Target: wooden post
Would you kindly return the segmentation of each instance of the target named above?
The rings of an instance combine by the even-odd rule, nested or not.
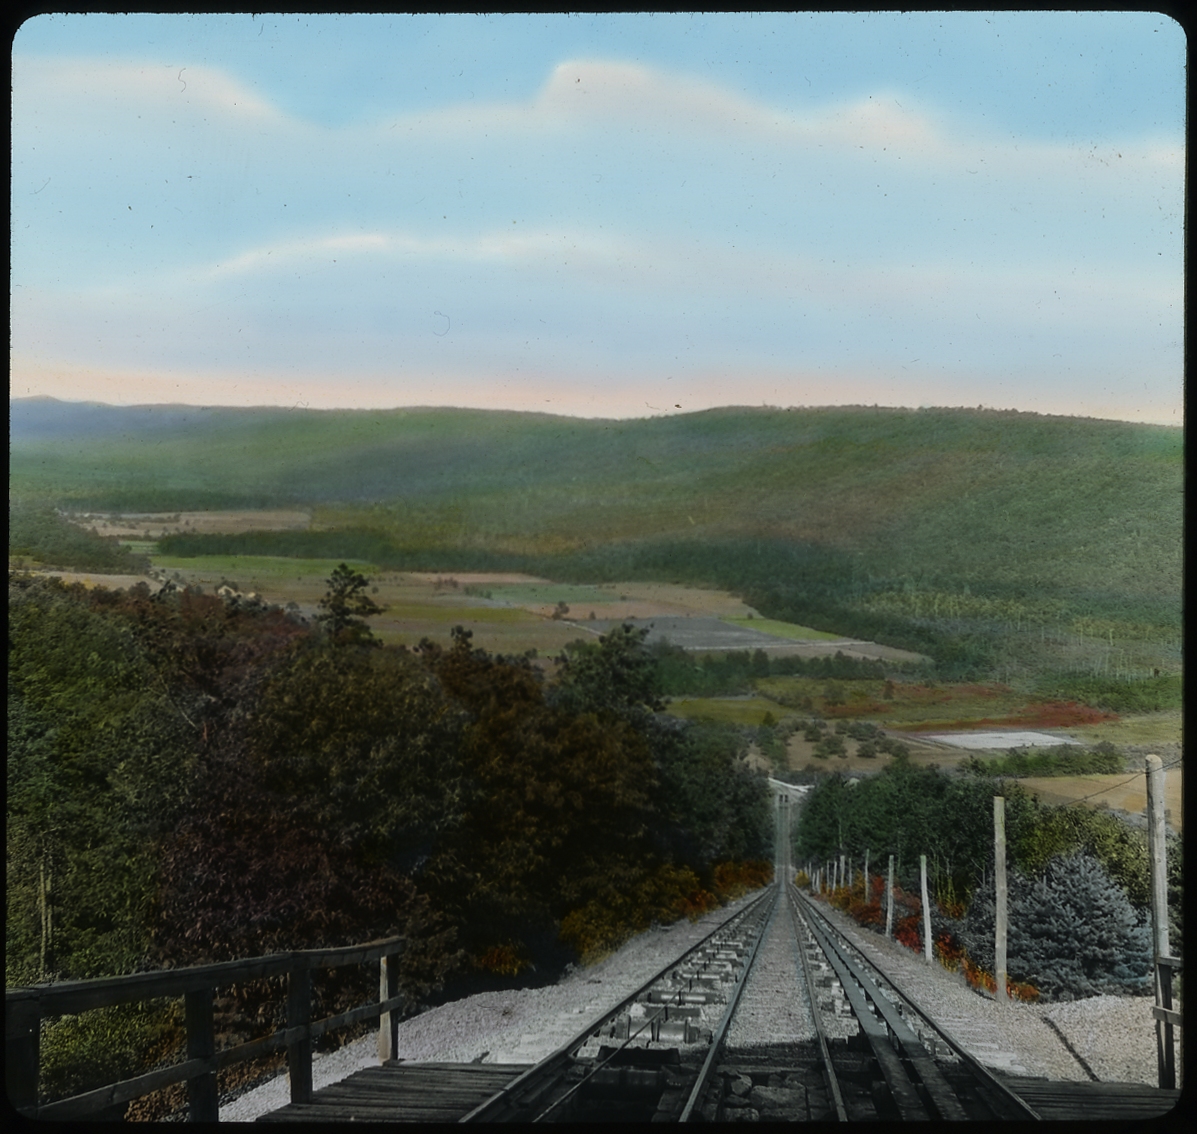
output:
[[[1154,980],[1157,1007],[1167,1011],[1172,1010],[1171,965],[1160,963],[1161,958],[1170,958],[1169,919],[1167,896],[1167,880],[1164,775],[1162,761],[1158,755],[1147,755],[1145,763],[1147,782],[1148,818]],[[1159,1086],[1166,1089],[1175,1089],[1175,1061],[1173,1023],[1168,1020],[1160,1020],[1157,1014],[1156,1027]]]
[[[378,1054],[380,1062],[396,1059],[399,1013],[394,1011],[381,1012],[379,1020],[378,1045]],[[398,982],[399,954],[380,957],[379,1001],[383,1002],[398,994]]]
[[[214,989],[210,987],[184,993],[187,1059],[211,1059],[215,1052],[214,1017]],[[189,1080],[187,1086],[189,1109],[189,1120],[193,1122],[215,1122],[219,1120],[217,1080],[215,1071]]]
[[[890,854],[888,865],[887,902],[887,912],[885,937],[892,938],[894,903],[894,855]]]
[[[923,912],[923,925],[924,955],[926,962],[930,963],[932,956],[931,923],[927,880],[926,855],[920,855],[920,873],[921,897]]]
[[[38,1088],[40,1048],[40,1012],[35,998],[7,1004],[5,1018],[6,1080],[7,1094],[11,1104],[22,1115],[35,1118],[38,1101]]]
[[[287,1002],[287,1027],[293,1028],[311,1024],[311,975],[306,958],[297,958],[290,972]],[[290,1102],[295,1103],[310,1103],[312,1096],[312,1078],[311,1041],[310,1036],[287,1045],[287,1059],[290,1084]]]
[[[995,862],[995,998],[999,1005],[1008,1001],[1007,984],[1007,940],[1008,898],[1006,864],[1006,848],[1004,804],[1004,797],[994,796],[993,801],[993,810]]]

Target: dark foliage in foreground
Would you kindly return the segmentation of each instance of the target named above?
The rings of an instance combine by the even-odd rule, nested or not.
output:
[[[280,610],[172,588],[116,592],[16,574],[10,578],[7,983],[11,986],[406,936],[399,980],[413,1010],[456,972],[516,973],[565,951],[594,955],[650,922],[699,911],[755,874],[743,862],[767,855],[771,835],[766,784],[743,763],[744,737],[659,719],[657,663],[630,627],[569,651],[553,684],[525,658],[503,658],[473,647],[469,632],[457,627],[448,650],[425,641],[416,651],[376,646],[363,624],[320,633]],[[166,1056],[179,1022],[166,1006],[149,1006],[47,1025],[45,1087],[50,1093],[85,1089]],[[283,990],[258,982],[231,990],[218,1001],[218,1028],[231,1038],[265,1034],[279,1024]],[[377,972],[349,969],[316,980],[316,1012],[331,1015],[376,993]]]

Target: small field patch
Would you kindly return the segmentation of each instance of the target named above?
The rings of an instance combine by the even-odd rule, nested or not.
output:
[[[764,698],[749,697],[745,698],[675,698],[667,705],[667,711],[673,715],[692,720],[706,719],[724,723],[755,726],[763,724],[768,716],[778,717],[778,705]]]
[[[783,638],[803,641],[810,640],[845,641],[843,636],[810,628],[771,619],[739,617],[723,617],[723,622]]]
[[[1076,743],[1072,739],[1031,731],[1011,731],[1007,732],[985,731],[955,733],[920,734],[920,739],[939,742],[960,748],[975,750],[998,749],[1002,750],[1025,747],[1048,747]]]

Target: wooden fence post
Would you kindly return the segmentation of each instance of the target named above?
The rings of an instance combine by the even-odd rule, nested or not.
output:
[[[387,1011],[380,1014],[378,1038],[378,1053],[380,1062],[396,1059],[397,1039],[397,1031],[399,1020],[399,1012]],[[398,994],[398,982],[399,954],[380,957],[379,1001],[384,1002]]]
[[[1006,864],[1006,848],[1004,798],[996,795],[993,799],[993,811],[995,863],[995,998],[999,1005],[1008,1001],[1007,982],[1007,958],[1008,898]]]
[[[311,1021],[311,974],[306,957],[296,957],[288,975],[287,1024],[288,1029],[308,1025]],[[287,1045],[287,1058],[290,1087],[290,1102],[295,1103],[310,1104],[312,1097],[312,1080],[311,1037],[307,1036]]]
[[[1164,777],[1162,762],[1158,755],[1147,755],[1145,763],[1147,786],[1154,980],[1157,1009],[1172,1012],[1172,972],[1169,964],[1161,964],[1161,958],[1170,959],[1169,920],[1167,897],[1167,880]],[[1156,1028],[1159,1087],[1167,1089],[1175,1089],[1175,1063],[1173,1023],[1167,1019],[1160,1019],[1157,1011]]]
[[[6,1005],[5,1032],[6,1062],[6,1085],[8,1097],[12,1105],[19,1113],[31,1117],[35,1115],[38,1102],[38,1093],[40,1046],[40,1011],[35,998]]]
[[[931,923],[928,890],[926,860],[926,855],[920,855],[920,875],[921,897],[923,912],[923,925],[924,955],[926,962],[930,963],[932,956]]]
[[[184,998],[187,1059],[210,1059],[215,1053],[214,1012],[214,989],[210,987],[186,992]],[[190,1122],[215,1122],[219,1120],[218,1090],[215,1071],[187,1081],[187,1088]]]
[[[890,853],[888,865],[887,902],[887,912],[885,937],[892,938],[894,903],[894,855]]]

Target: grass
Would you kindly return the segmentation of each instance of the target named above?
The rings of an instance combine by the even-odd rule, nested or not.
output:
[[[755,618],[724,617],[722,621],[749,629],[754,629],[780,637],[795,640],[837,640],[843,636],[771,619]]]
[[[1182,710],[1169,710],[1163,712],[1139,715],[1129,715],[1112,722],[1103,722],[1076,729],[1076,734],[1084,743],[1094,745],[1104,740],[1119,745],[1182,744],[1183,720]]]
[[[254,577],[275,580],[295,579],[300,581],[305,577],[316,577],[325,581],[342,559],[295,559],[286,557],[244,556],[239,555],[186,557],[166,556],[154,554],[152,559],[155,566],[164,570],[187,572],[198,577],[222,574],[228,575],[253,573]],[[369,576],[378,573],[378,568],[363,560],[345,560],[353,569]]]
[[[540,584],[502,584],[478,587],[488,593],[493,599],[521,605],[553,606],[562,601],[571,606],[585,604],[602,604],[618,600],[618,595],[611,591],[591,586],[550,583]]]
[[[757,697],[736,700],[717,698],[673,698],[666,709],[670,714],[690,720],[711,720],[719,723],[758,726],[764,723],[767,716],[778,719],[780,715],[777,704],[766,699]]]

